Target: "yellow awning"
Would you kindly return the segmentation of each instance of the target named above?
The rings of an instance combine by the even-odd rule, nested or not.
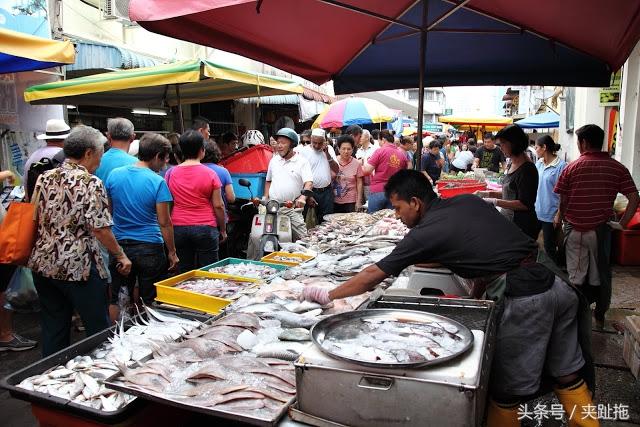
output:
[[[25,100],[33,104],[59,104],[140,107],[174,106],[178,104],[190,104],[251,97],[296,93],[300,95],[303,91],[302,85],[291,80],[227,67],[204,60],[191,60],[156,66],[98,74],[74,79],[29,87],[24,92]]]
[[[459,129],[463,130],[477,128],[482,128],[489,131],[499,130],[508,125],[513,123],[512,118],[497,116],[442,116],[438,118],[439,122],[452,125]]]
[[[73,44],[69,41],[57,41],[30,35],[6,29],[0,28],[0,73],[8,73],[44,69],[64,64],[72,64],[75,60],[75,50]]]

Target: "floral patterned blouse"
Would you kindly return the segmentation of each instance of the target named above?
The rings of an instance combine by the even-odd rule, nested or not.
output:
[[[91,229],[109,227],[113,224],[111,215],[108,209],[108,200],[105,189],[101,180],[87,171],[83,166],[67,161],[61,167],[44,172],[38,179],[34,191],[37,196],[37,238],[28,265],[34,273],[53,279],[68,281],[85,281],[89,279],[91,266],[94,262],[101,278],[107,278],[107,273],[98,242]]]

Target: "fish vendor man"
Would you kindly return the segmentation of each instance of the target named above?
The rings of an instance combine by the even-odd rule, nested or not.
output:
[[[303,298],[325,305],[333,300],[361,294],[372,289],[389,276],[396,276],[408,266],[421,263],[438,263],[473,283],[474,288],[496,301],[499,312],[495,352],[490,383],[490,396],[487,426],[519,426],[518,407],[541,389],[543,378],[552,377],[551,386],[568,414],[573,414],[568,426],[597,426],[600,422],[592,415],[583,416],[585,408],[593,408],[592,395],[585,379],[592,385],[590,349],[579,336],[587,328],[577,327],[580,311],[579,294],[556,273],[557,268],[538,251],[537,243],[524,234],[520,229],[477,196],[463,195],[449,199],[439,199],[424,175],[414,170],[402,170],[393,175],[385,186],[385,192],[397,215],[411,230],[389,255],[333,290],[311,286],[304,289]]]

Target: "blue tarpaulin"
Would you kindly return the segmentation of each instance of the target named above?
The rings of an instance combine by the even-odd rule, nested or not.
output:
[[[539,128],[559,128],[559,123],[560,117],[557,113],[553,112],[547,112],[545,113],[537,114],[515,122],[515,124],[522,128],[528,129]]]

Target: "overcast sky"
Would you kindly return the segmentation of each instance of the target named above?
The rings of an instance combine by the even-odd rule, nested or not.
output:
[[[476,87],[445,87],[444,90],[446,97],[446,108],[453,109],[453,115],[469,115],[473,114],[482,115],[502,115],[501,107],[502,103],[500,101],[505,91],[503,87],[493,86],[478,86]]]

